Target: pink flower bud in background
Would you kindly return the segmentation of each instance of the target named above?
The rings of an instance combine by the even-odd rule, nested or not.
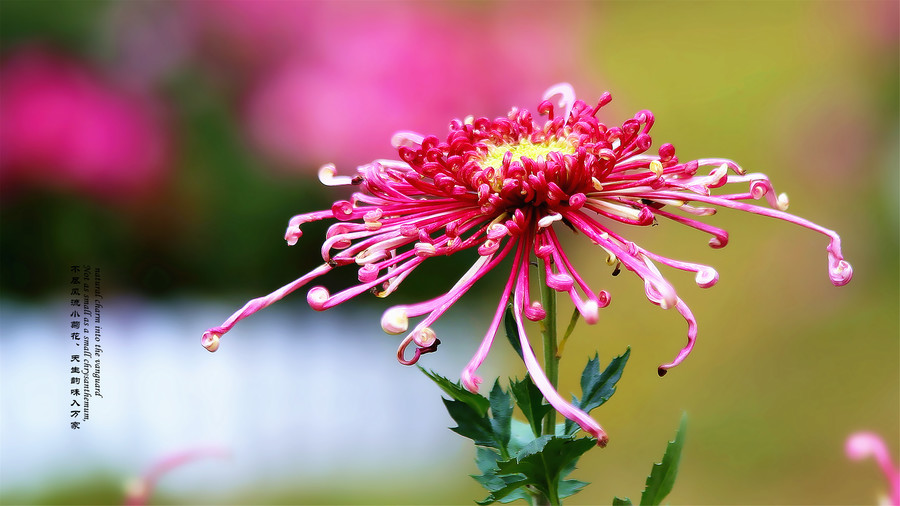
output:
[[[881,437],[871,432],[857,432],[848,437],[845,446],[845,451],[848,457],[853,460],[862,460],[871,457],[876,461],[884,474],[890,488],[890,496],[888,504],[895,506],[900,506],[900,470],[894,466],[885,443]]]
[[[148,97],[133,95],[116,87],[76,61],[38,49],[29,48],[10,55],[0,66],[0,90],[4,111],[0,118],[0,178],[5,194],[13,193],[22,186],[49,188],[120,203],[147,196],[157,189],[167,176],[169,159],[169,143],[157,109]]]
[[[402,4],[404,8],[386,9],[376,4],[354,3],[322,4],[306,11],[303,26],[309,39],[305,44],[292,39],[294,51],[290,53],[281,48],[284,59],[262,68],[250,88],[243,106],[251,140],[264,154],[280,166],[291,168],[319,165],[329,160],[340,166],[357,166],[374,158],[393,156],[391,148],[382,141],[401,128],[417,131],[442,131],[450,118],[462,109],[492,116],[504,113],[510,102],[521,103],[542,90],[548,83],[564,78],[576,82],[586,81],[584,70],[576,64],[578,27],[573,11],[585,9],[574,4],[549,11],[541,18],[529,10],[516,9],[499,4],[487,4],[446,10],[438,3]],[[533,36],[552,25],[567,25],[567,30],[554,30],[554,37],[542,38]]]

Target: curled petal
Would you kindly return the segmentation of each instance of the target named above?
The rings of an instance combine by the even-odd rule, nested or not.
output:
[[[711,172],[705,180],[703,184],[708,188],[717,188],[727,183],[727,179],[728,165],[723,163]]]
[[[535,301],[529,306],[525,308],[523,312],[525,317],[532,321],[538,321],[543,320],[546,316],[546,311],[543,307],[540,302]]]
[[[645,294],[650,301],[664,309],[668,309],[674,306],[678,300],[677,295],[673,287],[667,282],[661,278],[655,279],[648,277],[645,280]]]
[[[581,208],[584,204],[586,202],[587,198],[584,193],[577,193],[570,196],[568,200],[568,204],[571,210],[577,210]]]
[[[697,323],[695,318],[686,304],[682,301],[679,298],[675,307],[684,318],[688,324],[687,343],[672,362],[658,366],[658,376],[664,376],[668,370],[678,365],[685,360],[692,350],[696,341],[697,333]]]
[[[554,246],[550,244],[535,245],[535,255],[539,258],[546,260],[552,253],[554,249]]]
[[[461,383],[466,389],[473,393],[477,393],[479,390],[479,386],[483,381],[481,377],[476,374],[476,368],[466,367],[461,374]]]
[[[719,249],[725,247],[728,243],[728,234],[729,233],[725,232],[719,235],[715,235],[711,238],[710,238],[708,242],[709,246],[715,249]]]
[[[420,257],[428,257],[436,255],[437,253],[436,247],[432,244],[423,242],[417,242],[414,246],[415,254]]]
[[[417,345],[423,348],[427,348],[433,344],[437,341],[437,336],[434,332],[430,327],[426,327],[421,330],[417,332],[413,338]]]
[[[478,250],[478,254],[482,256],[488,256],[494,254],[498,250],[500,246],[500,242],[492,239],[487,239],[479,246]]]
[[[546,278],[546,285],[557,291],[567,291],[571,290],[574,284],[574,280],[570,275],[561,273],[551,273]]]
[[[285,239],[290,246],[295,245],[298,241],[302,234],[300,227],[302,224],[323,219],[332,217],[332,211],[320,211],[310,213],[300,214],[292,217],[289,222],[285,235]]]
[[[390,334],[400,334],[405,332],[408,328],[409,320],[407,312],[404,307],[396,306],[386,310],[381,319],[381,325],[384,331]]]
[[[786,211],[789,206],[789,199],[786,193],[776,194],[773,186],[767,177],[761,175],[760,179],[753,180],[750,185],[750,193],[753,198],[757,200],[765,196],[770,206],[781,211]],[[749,174],[747,177],[753,176]]]
[[[611,300],[611,296],[608,291],[604,290],[600,290],[597,294],[597,301],[599,308],[603,308],[608,306]]]
[[[411,359],[405,359],[406,349],[413,341],[412,335],[408,335],[401,343],[398,348],[397,353],[397,358],[400,363],[404,365],[413,365],[419,360],[420,354],[417,349],[414,355]]]
[[[831,243],[827,249],[829,261],[829,277],[834,286],[842,286],[847,284],[852,279],[853,271],[852,266],[843,259],[840,246],[840,239],[835,235],[832,239]]]
[[[711,267],[705,266],[701,266],[696,273],[695,280],[698,286],[702,288],[709,288],[715,285],[719,278],[718,272]]]
[[[419,347],[426,348],[432,346],[436,341],[436,334],[430,327],[425,327],[415,333],[414,340]]]
[[[332,213],[335,219],[344,221],[352,219],[354,213],[353,204],[348,201],[344,200],[335,202],[332,206]]]
[[[289,224],[286,230],[285,235],[285,241],[291,246],[296,245],[302,235],[302,232],[299,225]]]
[[[562,117],[564,122],[567,120],[572,110],[575,100],[575,93],[573,87],[568,83],[559,83],[547,89],[542,98],[544,100],[548,100],[552,97],[559,95],[559,98],[557,102],[558,107],[563,108],[565,112]]]
[[[359,269],[358,274],[358,280],[363,283],[367,283],[372,281],[378,277],[379,270],[377,266],[373,264],[366,264]]]
[[[324,311],[326,309],[326,304],[330,297],[329,291],[325,287],[317,286],[309,290],[307,297],[308,304],[316,311]]]
[[[204,332],[201,338],[201,343],[204,348],[211,352],[215,352],[219,347],[220,340],[222,333],[215,329],[211,329]]]
[[[493,223],[488,227],[487,231],[487,235],[488,239],[493,240],[498,240],[510,234],[507,227],[500,223]]]
[[[847,262],[843,260],[839,260],[835,261],[832,257],[832,265],[830,269],[830,279],[835,286],[842,286],[847,284],[852,278],[853,271],[852,270],[852,266]]]
[[[349,176],[337,176],[337,171],[335,165],[331,163],[324,165],[319,169],[318,176],[321,183],[327,186],[334,186],[351,185],[353,182],[353,178]]]
[[[413,149],[421,147],[424,137],[421,135],[413,132],[405,131],[401,131],[396,133],[395,133],[391,139],[391,144],[396,148],[404,147],[409,149]]]

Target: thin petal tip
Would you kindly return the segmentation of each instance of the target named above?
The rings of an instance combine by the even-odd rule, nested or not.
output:
[[[201,343],[204,348],[211,352],[215,352],[219,347],[220,342],[220,338],[222,334],[212,329],[205,331],[201,339]]]
[[[381,322],[382,329],[389,334],[400,334],[407,331],[409,321],[407,311],[402,307],[391,307],[383,314]]]
[[[886,452],[886,447],[883,441],[878,435],[868,432],[858,432],[853,434],[846,440],[845,451],[848,457],[854,460],[860,460],[874,455],[879,452]]]
[[[840,260],[835,267],[831,268],[829,274],[831,281],[834,286],[843,286],[850,282],[852,278],[853,272],[852,266],[847,262],[843,260]]]
[[[608,445],[609,441],[609,437],[608,436],[605,432],[601,430],[598,434],[594,434],[597,439],[597,444],[600,448],[604,448]]]
[[[462,372],[461,377],[461,382],[466,389],[473,393],[479,393],[479,384],[483,381],[480,377],[472,371],[467,369]]]

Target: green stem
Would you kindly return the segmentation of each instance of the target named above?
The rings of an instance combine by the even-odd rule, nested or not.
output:
[[[562,503],[558,496],[558,485],[557,480],[553,479],[550,484],[549,495],[549,499],[551,506],[560,506]]]
[[[552,388],[558,389],[559,369],[559,363],[560,359],[558,351],[556,291],[548,286],[545,279],[539,273],[539,279],[541,283],[541,294],[542,304],[546,314],[541,323],[541,329],[543,340],[544,362],[544,369]],[[537,498],[536,504],[544,505],[559,506],[561,502],[558,496],[558,483],[554,480],[549,484],[548,497],[542,497]],[[556,436],[556,410],[551,408],[544,419],[543,434]]]
[[[560,359],[557,352],[557,322],[556,291],[542,282],[542,303],[546,313],[546,317],[542,322],[542,330],[545,372],[550,383],[555,390],[558,386],[559,364]],[[543,434],[548,435],[555,435],[556,412],[554,408],[545,417]]]

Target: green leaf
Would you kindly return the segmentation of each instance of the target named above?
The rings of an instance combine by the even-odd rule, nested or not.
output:
[[[511,430],[511,420],[512,409],[511,396],[503,390],[497,380],[490,394],[490,400],[481,396],[476,396],[491,408],[491,418],[487,413],[487,409],[482,409],[482,402],[473,401],[471,393],[462,389],[458,384],[454,384],[436,374],[431,374],[423,370],[431,378],[440,384],[450,385],[444,391],[463,399],[442,399],[451,417],[458,425],[451,430],[474,441],[476,445],[497,449],[502,457],[507,459]]]
[[[509,304],[505,312],[504,323],[507,337],[510,343],[520,358],[524,360],[523,351],[522,351],[520,338],[515,320],[512,309],[512,304]]]
[[[487,472],[479,476],[471,476],[477,481],[486,489],[490,492],[490,499],[496,501],[506,496],[513,490],[518,487],[512,485],[524,486],[524,484],[518,485],[520,483],[525,481],[525,477],[519,474],[498,476],[496,469]]]
[[[600,369],[599,354],[588,361],[581,378],[582,398],[579,400],[573,396],[574,404],[587,413],[604,404],[616,392],[616,385],[622,375],[625,366],[630,355],[630,346],[625,353],[613,359],[601,374]],[[566,434],[575,434],[578,430],[578,426],[570,420],[566,420]]]
[[[577,493],[583,488],[590,483],[577,480],[564,480],[560,482],[558,489],[558,496],[561,500]]]
[[[542,428],[541,424],[544,417],[552,408],[551,406],[543,403],[544,399],[543,395],[527,374],[522,381],[510,380],[509,390],[514,398],[517,405],[523,413],[530,425],[534,436],[537,437],[541,435]]]
[[[521,421],[513,417],[511,425],[511,436],[508,449],[510,455],[515,455],[523,448],[535,438],[532,427],[529,423]]]
[[[527,480],[523,484],[531,485],[549,497],[553,492],[557,492],[561,481],[572,469],[580,456],[595,446],[595,440],[589,437],[577,439],[571,436],[556,437],[547,435],[537,438],[520,451],[513,460],[498,461],[499,474],[503,475],[512,474],[520,474],[525,476]],[[572,493],[577,492],[577,487],[570,483],[565,490]]]
[[[489,397],[491,414],[491,425],[494,436],[500,446],[501,452],[505,454],[510,441],[512,412],[513,408],[510,394],[503,391],[498,380],[496,380]]]
[[[506,496],[498,499],[499,502],[504,503],[509,503],[521,499],[525,501],[529,506],[533,505],[534,496],[521,486]]]
[[[525,477],[519,474],[507,475],[498,475],[497,463],[500,459],[500,455],[495,451],[478,446],[476,450],[476,464],[481,472],[481,476],[471,476],[490,492],[489,496],[481,501],[476,501],[480,504],[490,504],[497,501],[505,503],[520,499],[524,499],[531,505],[531,497],[526,490],[521,489],[525,484]]]
[[[631,506],[633,505],[632,501],[628,498],[624,498],[614,497],[612,504],[614,506]]]
[[[496,461],[500,460],[500,456],[496,451],[486,448],[480,447],[476,447],[476,465],[483,474],[497,469]]]
[[[578,406],[587,413],[605,403],[616,392],[616,384],[620,379],[627,361],[630,355],[630,346],[624,354],[613,359],[602,373],[599,373],[599,356],[597,355],[589,362],[582,375],[581,384],[583,395]]]
[[[460,401],[472,407],[482,416],[486,415],[490,404],[489,400],[483,396],[466,390],[459,382],[455,383],[444,377],[420,367],[418,368],[431,379],[448,395],[453,399]]]
[[[532,497],[524,487],[528,484],[525,477],[521,475],[511,475],[509,476],[495,476],[496,482],[490,482],[503,484],[491,492],[485,499],[476,502],[481,505],[491,504],[498,501],[504,503],[512,502],[519,499],[523,499],[532,505]],[[480,478],[484,477],[474,477],[477,481],[487,488]]]
[[[457,424],[457,427],[451,427],[451,430],[462,436],[472,439],[476,445],[500,449],[500,445],[495,435],[490,421],[486,415],[481,415],[471,406],[462,401],[442,399],[450,415]]]
[[[683,414],[680,424],[674,440],[669,442],[661,462],[653,464],[650,474],[647,479],[645,489],[642,494],[640,505],[658,506],[672,490],[676,478],[685,436],[687,415]]]

